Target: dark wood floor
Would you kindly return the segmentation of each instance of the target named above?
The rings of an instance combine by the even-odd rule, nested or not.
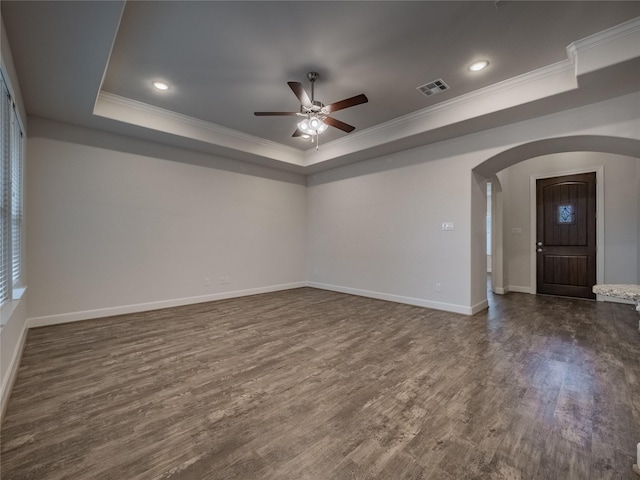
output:
[[[631,469],[640,435],[640,338],[634,306],[518,294],[492,299],[490,311],[470,317],[307,288],[191,306],[30,330],[24,355],[2,429],[1,464],[2,480],[35,479],[226,479],[320,480],[377,479],[636,479]]]

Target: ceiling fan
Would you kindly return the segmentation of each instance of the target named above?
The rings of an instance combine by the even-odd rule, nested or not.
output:
[[[288,82],[288,85],[301,103],[300,111],[296,112],[253,112],[257,116],[298,116],[302,118],[292,136],[297,137],[302,136],[306,138],[315,137],[316,141],[316,149],[318,135],[325,131],[330,125],[347,133],[354,131],[355,127],[329,116],[334,112],[368,102],[368,98],[363,94],[358,95],[325,106],[322,102],[315,100],[314,95],[314,84],[319,75],[317,72],[308,72],[307,77],[311,84],[311,97],[308,96],[301,82]]]

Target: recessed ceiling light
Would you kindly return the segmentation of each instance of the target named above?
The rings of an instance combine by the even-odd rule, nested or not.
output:
[[[169,89],[169,85],[167,83],[159,81],[155,81],[151,83],[156,89],[164,91]]]
[[[482,70],[488,66],[489,65],[489,61],[485,60],[481,60],[473,63],[467,68],[471,71],[478,71]]]

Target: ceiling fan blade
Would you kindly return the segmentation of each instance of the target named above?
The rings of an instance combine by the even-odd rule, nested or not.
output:
[[[256,116],[293,116],[298,115],[299,112],[254,112],[255,117]]]
[[[336,111],[354,106],[368,102],[368,98],[363,94],[362,94],[328,105],[325,107],[329,113],[335,112]]]
[[[323,122],[334,127],[349,133],[356,129],[355,128],[355,127],[338,120],[331,117],[324,117]]]
[[[288,85],[299,100],[302,105],[308,107],[312,105],[311,100],[304,89],[302,83],[298,82],[288,82]]]

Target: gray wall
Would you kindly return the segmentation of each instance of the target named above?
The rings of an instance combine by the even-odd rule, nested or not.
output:
[[[38,324],[119,313],[215,299],[234,293],[247,293],[298,286],[305,281],[306,190],[303,177],[163,146],[33,118],[29,147],[27,206],[30,213],[27,224],[29,289],[28,316]],[[220,284],[223,277],[228,278],[229,284]]]

